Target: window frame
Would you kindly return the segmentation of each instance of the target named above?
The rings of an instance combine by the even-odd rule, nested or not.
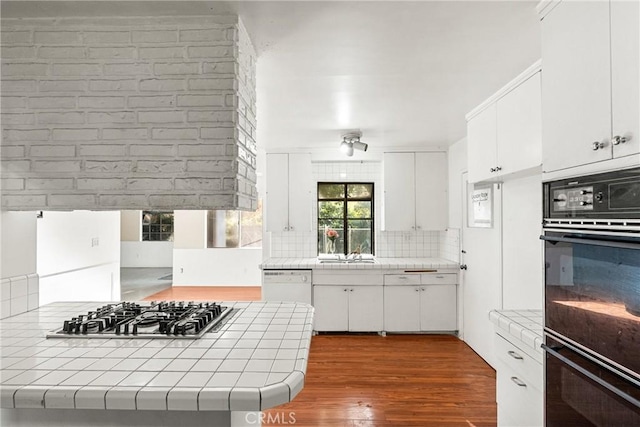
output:
[[[359,181],[355,182],[331,181],[318,181],[316,189],[316,205],[317,209],[316,216],[316,234],[319,230],[320,219],[320,210],[319,206],[320,202],[343,202],[343,215],[341,219],[343,224],[343,249],[344,255],[347,255],[349,244],[349,239],[347,231],[349,222],[348,211],[348,202],[355,202],[362,201],[371,203],[371,214],[370,218],[363,218],[371,221],[371,254],[375,256],[375,182],[369,182]],[[320,185],[340,185],[344,186],[344,197],[336,198],[326,198],[320,199]],[[356,197],[350,198],[348,195],[348,185],[371,185],[371,194],[369,198],[362,198]],[[318,254],[320,254],[319,242],[318,240],[316,246]],[[362,218],[351,218],[353,220],[364,219]],[[340,220],[340,218],[335,218],[335,220]]]
[[[141,216],[141,241],[146,242],[158,242],[173,241],[173,238],[175,230],[175,216],[174,211],[165,211],[147,210],[143,210]],[[168,224],[163,224],[162,219],[163,215],[171,215],[172,219],[170,224],[171,228],[170,233],[162,232],[162,225],[170,225]],[[153,222],[145,222],[145,214],[158,215],[160,221],[159,223]],[[153,234],[157,234],[161,237],[168,234],[168,239],[163,239],[153,240],[150,238]],[[160,233],[155,233],[151,231],[151,225],[156,225],[160,227]],[[149,228],[146,233],[144,230],[146,224]],[[147,239],[144,239],[146,235]]]

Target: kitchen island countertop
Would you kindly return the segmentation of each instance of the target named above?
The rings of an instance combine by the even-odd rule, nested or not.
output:
[[[442,258],[375,258],[375,262],[363,262],[335,263],[329,262],[323,263],[315,258],[269,258],[263,261],[260,265],[261,270],[276,269],[316,269],[339,270],[373,270],[416,269],[458,269],[459,263]]]
[[[493,310],[488,314],[491,321],[495,326],[495,331],[511,336],[536,353],[541,357],[543,353],[541,346],[543,342],[543,314],[542,310],[530,309],[532,310],[519,309],[521,310]]]
[[[216,332],[208,332],[199,339],[142,339],[120,338],[111,339],[45,338],[48,332],[61,326],[63,320],[91,310],[104,303],[96,302],[57,302],[0,321],[1,353],[1,408],[39,408],[171,411],[259,411],[291,401],[303,387],[312,333],[314,308],[306,304],[251,302],[222,302],[236,310]]]

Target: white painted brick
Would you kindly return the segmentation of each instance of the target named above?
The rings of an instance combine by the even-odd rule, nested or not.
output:
[[[177,42],[177,32],[174,30],[153,30],[149,31],[132,31],[132,41],[135,43],[154,43]]]
[[[180,107],[203,106],[208,107],[224,107],[224,95],[216,95],[211,94],[207,95],[177,95],[177,105]]]
[[[196,46],[187,48],[188,58],[233,58],[235,49],[231,46]]]
[[[1,148],[0,152],[1,152],[3,159],[22,158],[26,157],[25,156],[25,147],[20,145],[11,146],[4,144]]]
[[[2,195],[2,206],[6,208],[27,208],[25,207],[41,208],[46,205],[47,198],[46,195]]]
[[[142,173],[171,173],[184,172],[185,168],[184,162],[180,161],[137,161],[137,172]]]
[[[237,74],[237,64],[234,62],[228,61],[230,62],[207,62],[203,64],[203,74]]]
[[[98,140],[98,129],[82,128],[84,129],[53,129],[53,140],[60,141],[79,141]]]
[[[2,93],[15,92],[19,92],[23,94],[30,92],[35,92],[37,86],[35,80],[6,80],[4,74],[0,83],[0,89]]]
[[[33,97],[29,98],[29,108],[36,109],[71,109],[75,108],[76,104],[75,97],[56,97],[51,96],[47,97]]]
[[[24,179],[4,178],[0,180],[0,189],[7,190],[23,190],[24,188]]]
[[[38,122],[41,124],[55,124],[59,123],[64,124],[77,124],[84,123],[84,113],[80,112],[47,112],[45,113],[38,113]]]
[[[71,157],[75,156],[75,146],[53,145],[35,145],[31,146],[29,152],[31,157]]]
[[[184,111],[142,111],[138,113],[138,119],[139,123],[178,123],[184,121]]]
[[[132,111],[117,111],[113,112],[88,112],[88,123],[135,123],[136,119],[136,113]]]
[[[80,32],[64,31],[36,31],[34,35],[36,44],[79,44],[81,41]]]
[[[120,80],[93,80],[89,82],[89,89],[92,91],[105,91],[109,92],[114,91],[136,91],[137,81],[133,79],[122,79]]]
[[[199,206],[199,197],[195,195],[178,195],[165,194],[161,195],[153,195],[149,196],[149,201],[151,205],[160,208],[167,208],[179,206],[186,208],[194,208]]]
[[[146,128],[124,128],[120,129],[116,128],[110,128],[108,129],[103,129],[102,136],[103,140],[126,140],[130,139],[132,140],[147,139],[147,132],[148,132]]]
[[[156,75],[177,75],[194,74],[198,74],[200,69],[200,64],[195,62],[185,63],[182,62],[178,63],[156,63],[154,66],[154,71]]]
[[[238,96],[234,95],[226,95],[225,98],[225,106],[232,107],[237,107],[238,103]]]
[[[2,31],[0,35],[0,42],[3,44],[14,44],[27,43],[31,43],[31,31],[19,31],[16,30],[12,31]]]
[[[34,172],[76,172],[80,171],[81,167],[81,162],[78,160],[62,160],[58,161],[54,160],[49,161],[43,160],[38,161],[32,161],[31,167]]]
[[[230,127],[226,127],[204,128],[204,127],[200,129],[200,137],[204,139],[229,139],[234,138],[236,132],[234,128]]]
[[[33,129],[25,130],[11,129],[7,129],[3,131],[3,137],[5,140],[16,141],[44,141],[49,139],[49,130],[45,129]]]
[[[180,30],[180,42],[189,41],[202,41],[207,42],[224,41],[228,41],[227,36],[226,29],[222,28],[215,28],[211,29],[182,30]]]
[[[85,51],[84,47],[76,47],[66,46],[64,47],[40,47],[38,51],[38,57],[48,59],[56,59],[60,58],[71,59],[78,59],[85,58]]]
[[[163,178],[138,178],[136,179],[131,179],[127,180],[127,189],[136,191],[141,190],[153,190],[157,191],[164,190],[173,190],[173,184],[171,179]]]
[[[26,125],[35,123],[35,115],[32,113],[4,113],[0,115],[2,124],[5,125]]]
[[[78,148],[78,152],[79,156],[84,157],[88,157],[92,156],[99,157],[124,157],[126,154],[126,145],[102,144],[92,144],[90,145],[82,145]]]
[[[116,44],[129,43],[130,35],[128,31],[86,31],[83,33],[84,37],[84,42],[88,44]]]
[[[222,179],[218,178],[177,178],[174,183],[176,190],[186,190],[209,191],[218,191],[222,190]]]
[[[187,114],[187,122],[227,122],[231,123],[234,119],[234,112],[230,111],[189,111]]]
[[[139,86],[141,91],[157,91],[168,92],[181,91],[185,90],[186,84],[185,80],[179,79],[144,79],[146,80],[141,80]]]
[[[12,58],[29,59],[35,57],[35,48],[26,46],[2,46],[2,58],[5,59]]]
[[[99,196],[99,206],[106,207],[113,207],[119,209],[123,208],[138,209],[145,207],[150,206],[146,196],[142,195],[103,195]]]
[[[178,145],[178,157],[212,157],[225,156],[226,149],[224,144],[192,144],[188,145],[187,144],[183,145]]]
[[[205,206],[209,209],[216,209],[225,210],[229,208],[227,207],[235,204],[235,195],[229,195],[221,194],[219,195],[200,195],[199,200],[200,206]]]
[[[143,157],[147,158],[154,157],[175,157],[175,152],[174,145],[150,144],[137,144],[135,145],[131,145],[129,149],[131,156]]]
[[[80,108],[123,108],[125,104],[125,97],[96,96],[92,96],[88,97],[78,97],[78,104]]]
[[[52,67],[52,74],[56,76],[87,76],[102,75],[102,69],[100,64],[74,63],[54,63]]]
[[[200,131],[196,128],[157,128],[152,130],[152,139],[171,139],[182,140],[197,139]]]
[[[26,180],[26,188],[29,190],[64,190],[73,189],[73,178],[50,178],[44,179],[34,178],[30,178]]]
[[[148,75],[152,74],[152,68],[151,64],[147,63],[122,63],[118,64],[105,64],[105,75],[122,75],[127,76],[144,75]]]
[[[90,160],[85,161],[85,171],[90,172],[118,173],[128,173],[131,171],[132,163],[131,161],[122,160],[106,161]]]
[[[118,178],[78,178],[76,182],[78,190],[84,191],[89,190],[121,190],[125,189],[125,180]]]
[[[0,160],[0,165],[3,173],[23,173],[29,171],[31,162],[27,160],[5,160],[4,155],[1,161]]]
[[[236,90],[237,86],[237,81],[232,78],[205,78],[201,79],[189,79],[189,90]]]
[[[138,54],[140,59],[150,59],[173,58],[183,58],[184,54],[184,49],[181,47],[144,47],[138,49]]]
[[[136,108],[140,107],[144,108],[153,107],[172,107],[175,105],[174,96],[172,95],[165,95],[161,96],[128,96],[128,106],[131,108]]]
[[[191,160],[187,162],[187,172],[211,172],[220,173],[229,172],[233,171],[233,163],[228,160],[205,160],[199,161]]]
[[[53,194],[48,197],[49,206],[56,207],[66,207],[89,208],[97,206],[97,196],[90,194],[83,195],[73,194]]]
[[[2,96],[0,102],[0,107],[5,111],[11,109],[22,109],[26,107],[26,102],[27,98],[22,97]]]
[[[94,59],[134,59],[136,56],[136,47],[95,47],[88,49],[88,57]]]
[[[39,90],[42,92],[62,92],[66,93],[71,92],[84,92],[88,90],[88,85],[86,81],[80,80],[41,80],[39,83]]]
[[[3,78],[11,76],[18,76],[22,77],[27,76],[46,76],[49,68],[48,64],[40,63],[2,63],[1,69],[1,73]]]

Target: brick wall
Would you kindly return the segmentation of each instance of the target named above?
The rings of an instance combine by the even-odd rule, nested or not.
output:
[[[255,165],[256,141],[255,53],[242,23],[234,16],[197,17],[2,20],[1,117],[2,122],[1,171],[2,207],[7,210],[136,209],[255,209],[257,202]]]

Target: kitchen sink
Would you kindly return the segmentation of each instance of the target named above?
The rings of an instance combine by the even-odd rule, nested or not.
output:
[[[322,264],[326,263],[337,264],[361,264],[359,263],[368,264],[372,264],[376,262],[375,258],[371,257],[359,258],[350,258],[342,256],[337,255],[334,257],[318,257],[318,262]]]

